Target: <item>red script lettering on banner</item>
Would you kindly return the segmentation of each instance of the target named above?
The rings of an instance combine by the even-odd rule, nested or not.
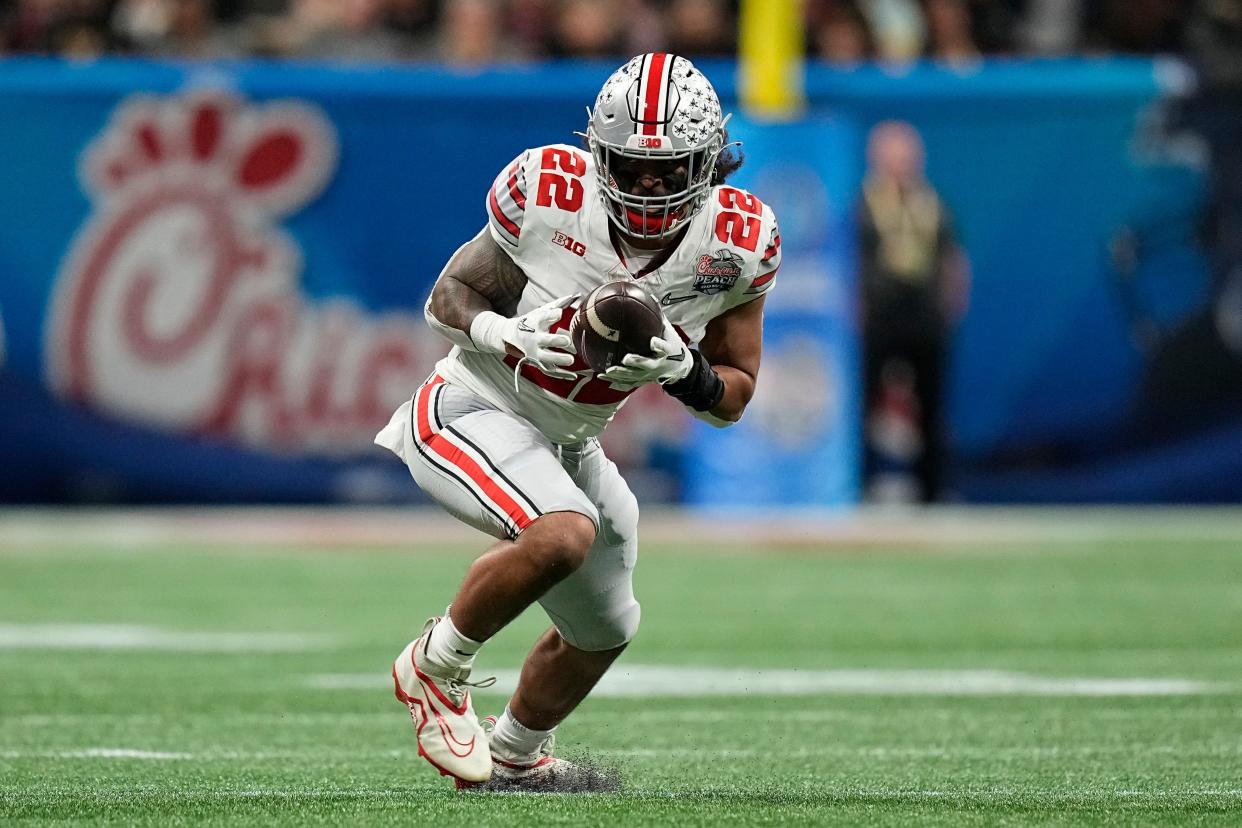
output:
[[[370,315],[349,301],[312,302],[300,292],[301,250],[278,222],[313,200],[334,174],[337,157],[336,135],[320,110],[301,102],[279,101],[258,106],[220,92],[198,92],[165,98],[135,96],[122,103],[103,132],[83,153],[79,178],[95,209],[77,235],[59,273],[46,343],[48,373],[55,391],[82,404],[124,418],[178,432],[210,434],[254,446],[301,453],[347,453],[366,447],[393,409],[420,383],[440,349],[419,320],[398,314]]]

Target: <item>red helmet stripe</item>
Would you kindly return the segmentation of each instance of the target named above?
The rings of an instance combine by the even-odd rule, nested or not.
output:
[[[641,114],[644,135],[662,135],[664,131],[665,110],[667,78],[667,66],[670,56],[665,53],[652,53],[650,57],[643,84],[644,88],[643,93],[644,108]]]

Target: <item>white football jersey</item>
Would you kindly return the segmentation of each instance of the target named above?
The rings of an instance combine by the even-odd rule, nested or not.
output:
[[[571,293],[584,295],[607,281],[635,279],[657,300],[663,312],[691,346],[701,340],[711,319],[771,291],[780,261],[780,234],[771,208],[746,191],[726,185],[715,186],[705,206],[691,220],[677,245],[661,252],[643,266],[626,262],[622,245],[615,245],[610,220],[601,199],[590,153],[567,145],[553,145],[527,150],[499,175],[487,197],[490,234],[529,278],[517,308],[519,314]],[[454,348],[436,367],[441,376],[470,390],[503,410],[525,418],[556,444],[574,443],[599,434],[634,389],[612,384],[594,374],[579,356],[570,369],[578,374],[577,380],[553,378],[525,362],[516,376],[517,358]],[[578,303],[566,309],[555,330],[568,330]]]

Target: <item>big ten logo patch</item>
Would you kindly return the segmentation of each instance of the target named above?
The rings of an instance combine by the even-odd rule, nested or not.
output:
[[[332,127],[317,108],[290,100],[256,105],[223,93],[209,92],[162,98],[139,96],[123,101],[104,130],[81,155],[79,176],[95,210],[79,230],[58,274],[45,351],[51,385],[63,396],[114,415],[176,431],[208,434],[260,447],[300,453],[346,454],[363,448],[428,369],[429,356],[421,326],[406,315],[371,316],[347,300],[310,304],[298,289],[303,264],[297,243],[278,224],[316,197],[334,174],[338,149]]]
[[[584,257],[586,252],[586,245],[567,235],[560,231],[554,231],[552,240],[553,244],[564,248],[580,257]]]

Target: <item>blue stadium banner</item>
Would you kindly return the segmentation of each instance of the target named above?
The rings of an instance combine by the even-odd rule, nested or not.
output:
[[[463,74],[430,68],[5,59],[0,65],[0,220],[0,501],[401,501],[421,498],[404,468],[368,441],[390,409],[408,396],[446,346],[419,319],[430,285],[454,248],[484,225],[483,197],[495,175],[521,148],[574,139],[611,63],[570,63]],[[829,505],[851,502],[857,495],[859,427],[851,213],[862,163],[861,141],[872,124],[895,117],[916,127],[926,144],[928,176],[951,212],[974,274],[970,307],[954,335],[946,406],[956,495],[970,501],[1235,500],[1242,497],[1242,276],[1207,260],[1199,241],[1211,194],[1206,185],[1211,136],[1179,96],[1190,89],[1184,69],[1160,60],[988,61],[965,70],[924,64],[905,70],[807,68],[807,115],[792,124],[732,123],[749,156],[737,180],[773,205],[782,224],[785,261],[767,308],[767,347],[758,398],[741,425],[721,432],[693,423],[657,389],[642,389],[605,433],[606,445],[641,497],[717,505]],[[736,110],[733,63],[703,64],[728,109]]]
[[[792,124],[742,122],[735,118],[730,125],[731,137],[742,141],[748,160],[735,179],[771,205],[780,224],[783,256],[775,289],[765,298],[764,355],[756,396],[740,424],[721,430],[696,422],[685,465],[687,502],[707,508],[833,507],[856,502],[859,489],[859,391],[855,295],[855,238],[853,206],[860,176],[857,131],[841,119],[823,118]]]

